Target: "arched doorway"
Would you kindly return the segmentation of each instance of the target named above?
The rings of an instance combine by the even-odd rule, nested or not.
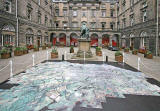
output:
[[[74,46],[78,46],[78,37],[76,33],[72,33],[70,36],[70,45]]]
[[[94,33],[94,34],[91,35],[91,46],[95,46],[94,47],[98,46],[98,35]]]
[[[34,34],[32,29],[30,28],[29,27],[26,31],[26,45],[28,46],[33,45],[34,41]]]
[[[38,47],[42,46],[42,34],[40,30],[37,32],[37,45]]]
[[[144,31],[140,33],[140,48],[148,48],[149,47],[148,44],[148,37],[147,39],[148,35],[147,32]]]
[[[124,35],[123,34],[122,39],[121,43],[122,41],[121,45],[122,43],[122,48],[125,48],[126,46],[126,39],[125,41],[126,35]]]
[[[47,39],[49,39],[48,36],[48,32],[45,32],[44,41],[45,44],[48,44],[49,40]]]
[[[130,49],[133,50],[134,46],[134,38],[135,36],[132,32],[130,35]]]
[[[66,34],[62,33],[60,33],[59,36],[59,38],[57,38],[57,43],[58,41],[61,46],[66,46]]]
[[[9,45],[14,46],[15,44],[15,39],[16,41],[15,36],[15,30],[14,26],[10,24],[7,24],[3,26],[2,31],[2,37],[0,39],[0,45],[3,46]]]
[[[109,46],[109,36],[111,35],[105,34],[103,35],[102,36],[102,46],[107,47]]]
[[[57,40],[56,35],[55,33],[51,33],[50,37],[50,41],[54,47],[56,44],[56,38]]]
[[[118,34],[114,34],[112,38],[112,46],[117,47],[119,47],[119,35]]]

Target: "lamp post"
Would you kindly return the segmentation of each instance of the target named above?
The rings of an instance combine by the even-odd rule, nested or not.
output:
[[[157,27],[156,30],[157,28],[156,35],[156,56],[158,56],[158,52],[159,44],[158,45],[159,41],[159,29],[158,31],[159,27],[159,0],[157,0],[157,15],[156,19],[157,17],[156,22]]]

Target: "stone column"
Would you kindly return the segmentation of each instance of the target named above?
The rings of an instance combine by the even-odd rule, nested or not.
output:
[[[70,36],[66,36],[66,46],[70,46]]]
[[[112,46],[112,36],[110,36],[109,39],[109,45]]]
[[[102,37],[99,37],[98,40],[98,46],[100,46],[101,48],[102,44]]]

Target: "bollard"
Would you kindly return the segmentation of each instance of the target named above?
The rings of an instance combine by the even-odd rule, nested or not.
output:
[[[49,52],[47,50],[47,62],[49,59]]]
[[[34,58],[35,60],[35,55],[33,53],[32,58],[32,63],[33,61],[32,66],[36,65],[35,64],[35,62]]]
[[[64,61],[64,53],[62,56],[62,61]]]
[[[106,62],[108,62],[108,56],[106,56]]]
[[[123,66],[125,61],[124,58],[124,51],[123,53]]]
[[[138,57],[138,71],[140,71],[140,57]]]
[[[85,51],[84,53],[84,62],[85,60]]]
[[[13,76],[13,63],[11,59],[10,61],[10,78],[14,77]]]

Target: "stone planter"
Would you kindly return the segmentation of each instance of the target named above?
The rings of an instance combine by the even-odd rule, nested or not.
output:
[[[123,56],[115,56],[115,60],[118,62],[123,62]]]
[[[148,51],[144,49],[139,49],[139,51],[137,52],[144,54]]]
[[[39,48],[34,48],[34,52],[39,51]]]
[[[102,56],[102,51],[96,51],[96,56]]]
[[[32,45],[28,45],[27,48],[29,50],[34,49],[34,46]]]
[[[151,54],[144,54],[144,57],[148,59],[153,59],[153,55]]]
[[[137,51],[132,51],[133,56],[134,55],[137,55]]]
[[[46,50],[46,46],[42,46],[42,50]]]
[[[53,59],[54,58],[58,58],[58,53],[55,53],[51,52],[51,58]]]
[[[23,51],[14,51],[14,56],[19,56],[23,55]]]
[[[23,53],[23,54],[27,54],[28,52],[28,50],[24,50]]]
[[[11,53],[2,53],[1,55],[1,59],[7,59],[11,57]]]
[[[51,48],[51,46],[48,46],[48,48]]]
[[[129,49],[124,49],[124,52],[129,52]]]
[[[130,50],[133,50],[133,46],[132,47],[131,45]]]

